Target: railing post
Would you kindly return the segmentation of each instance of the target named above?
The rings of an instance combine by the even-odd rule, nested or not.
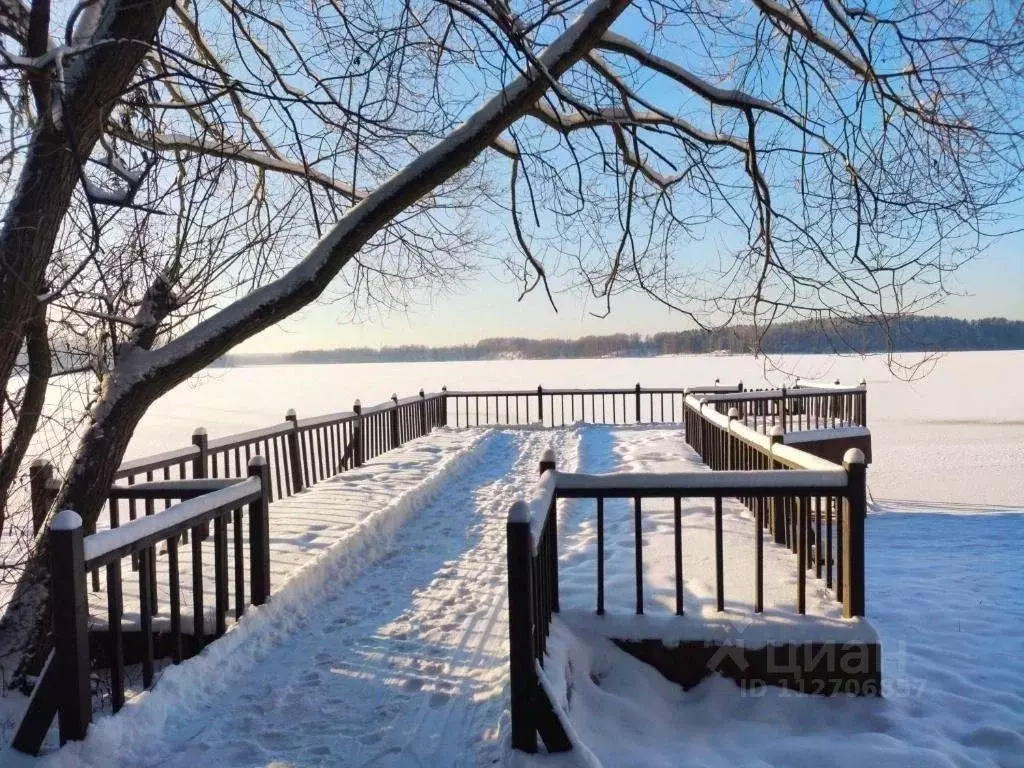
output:
[[[734,465],[734,442],[732,430],[732,421],[739,417],[739,410],[735,407],[730,407],[728,411],[727,448],[727,463],[726,470],[737,469]]]
[[[33,535],[38,534],[44,523],[49,509],[53,502],[49,489],[54,472],[52,463],[46,459],[38,458],[31,463],[29,471],[32,518],[32,527]]]
[[[531,559],[533,555],[528,506],[521,500],[514,503],[509,512],[507,527],[507,552],[510,658],[511,744],[513,749],[534,754],[537,750],[537,727],[534,717],[534,705],[535,691],[538,685],[535,663],[536,656],[534,646]]]
[[[68,740],[84,740],[91,718],[89,652],[88,641],[88,612],[82,517],[72,510],[63,510],[54,518],[49,531],[54,648],[57,677],[57,707],[60,741],[62,745]]]
[[[635,386],[635,404],[636,422],[641,424],[641,386],[639,382]]]
[[[448,426],[448,413],[447,390],[446,385],[442,385],[441,392],[441,426]]]
[[[250,581],[251,601],[253,605],[263,605],[269,597],[271,588],[270,572],[269,519],[268,495],[270,487],[270,478],[269,467],[263,455],[252,456],[248,464],[248,476],[259,478],[261,485],[260,498],[250,503],[248,508],[250,563]]]
[[[777,496],[772,499],[772,508],[771,527],[774,542],[778,544],[786,544],[786,531],[784,501],[783,497]],[[774,462],[774,446],[783,442],[784,430],[780,425],[776,424],[771,429],[769,434],[772,450],[772,469],[778,469],[782,466]]]
[[[787,392],[786,387],[781,387],[781,398],[779,408],[779,414],[781,427],[784,432],[787,428]]]
[[[353,437],[354,442],[353,461],[355,467],[359,467],[363,466],[365,453],[364,452],[364,435],[362,411],[360,399],[356,399],[353,404],[353,411],[356,416],[355,425],[355,433]]]
[[[209,453],[208,446],[209,440],[207,431],[203,426],[194,430],[192,437],[192,444],[198,448],[198,453],[192,461],[192,475],[194,479],[204,479],[209,477]],[[205,540],[209,535],[209,523],[196,529],[196,534],[200,540]],[[136,559],[133,555],[133,570]]]
[[[554,470],[556,465],[555,455],[553,449],[547,447],[543,453],[539,463],[539,474],[543,474],[546,470]]]
[[[865,457],[861,449],[851,448],[844,455],[843,465],[848,474],[848,487],[846,499],[846,511],[843,522],[843,565],[844,573],[843,614],[845,618],[865,616],[865,570],[864,525],[866,514],[866,468]]]
[[[209,442],[207,430],[202,426],[194,430],[192,437],[192,444],[199,449],[198,455],[193,459],[192,466],[193,479],[203,479],[207,478],[209,474],[208,443]]]
[[[400,446],[400,436],[398,416],[398,396],[394,392],[391,397],[393,405],[389,415],[390,425],[391,445],[392,449],[396,448]]]
[[[285,415],[285,420],[291,423],[292,427],[286,436],[289,458],[289,469],[291,476],[293,494],[302,491],[304,486],[303,482],[302,461],[296,411],[290,408]]]
[[[541,385],[538,385],[537,389],[538,411],[538,417],[542,427],[544,424],[543,394],[543,389]]]
[[[429,431],[428,426],[426,408],[425,393],[422,388],[419,391],[420,405],[421,435],[427,435]]]
[[[867,406],[866,397],[867,397],[866,390],[866,379],[862,378],[859,384],[860,387],[865,388],[865,391],[860,393],[858,396],[859,403],[860,403],[858,424],[861,426],[867,426],[866,410]]]

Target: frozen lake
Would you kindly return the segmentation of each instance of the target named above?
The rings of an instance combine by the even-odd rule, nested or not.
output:
[[[874,437],[874,463],[869,472],[869,487],[876,500],[925,502],[933,508],[967,512],[1007,506],[1024,509],[1024,395],[1020,383],[1024,376],[1024,352],[953,352],[942,357],[922,380],[907,383],[892,376],[882,355],[865,358],[812,355],[774,357],[771,368],[752,356],[687,356],[569,360],[259,366],[210,370],[178,387],[154,406],[139,427],[127,455],[135,457],[187,444],[194,427],[205,426],[212,437],[278,423],[290,407],[303,417],[350,409],[356,397],[366,404],[382,402],[395,392],[402,396],[447,385],[450,389],[564,387],[690,386],[711,383],[717,377],[727,384],[741,380],[748,386],[791,384],[795,375],[854,383],[863,378],[868,382],[868,421]]]

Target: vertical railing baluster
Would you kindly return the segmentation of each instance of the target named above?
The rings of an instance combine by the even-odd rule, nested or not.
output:
[[[638,496],[634,498],[634,528],[635,562],[636,614],[644,614],[643,575],[642,527],[641,512],[641,498]]]
[[[233,511],[233,544],[235,600],[235,617],[236,623],[245,612],[245,591],[244,554],[243,509],[239,507]]]
[[[604,497],[599,495],[596,499],[597,529],[597,607],[596,614],[603,615],[605,611],[605,604],[604,541]]]
[[[723,524],[722,497],[717,495],[714,499],[715,556],[716,578],[716,607],[719,612],[724,611],[724,564],[723,541]]]
[[[808,527],[806,498],[802,497],[795,500],[796,507],[797,529],[796,533],[797,545],[797,612],[801,615],[806,614],[806,582],[807,560],[807,537]]]
[[[123,631],[123,600],[121,576],[121,559],[115,559],[106,566],[108,617],[108,639],[110,674],[110,691],[112,712],[117,713],[123,706],[125,694],[124,690],[125,678]]]
[[[227,522],[226,513],[220,513],[214,520],[214,558],[215,590],[215,636],[220,637],[226,632],[226,618],[228,609],[229,595],[227,543]]]
[[[170,626],[171,656],[174,664],[180,663],[183,659],[182,634],[180,604],[179,540],[176,535],[167,540],[169,584]]]
[[[192,527],[191,546],[191,555],[193,611],[193,639],[196,650],[201,649],[205,646],[205,628],[202,555],[202,541],[200,530],[205,528],[205,524]]]
[[[682,552],[681,498],[677,495],[674,499],[674,539],[675,575],[676,614],[680,616],[684,615],[683,569]]]
[[[152,598],[150,573],[152,565],[152,557],[153,549],[149,546],[139,550],[139,598],[140,632],[142,644],[142,657],[141,662],[143,687],[147,689],[151,687],[153,681],[154,665],[154,656],[152,622]]]

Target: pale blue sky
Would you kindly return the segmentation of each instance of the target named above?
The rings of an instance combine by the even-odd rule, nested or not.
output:
[[[338,304],[318,303],[240,346],[239,352],[281,352],[293,350],[361,346],[392,346],[404,344],[446,345],[468,343],[493,336],[556,337],[572,338],[585,335],[636,332],[646,334],[691,328],[684,318],[643,297],[619,299],[609,317],[600,320],[588,315],[588,309],[598,309],[568,295],[559,296],[559,314],[554,313],[541,293],[533,293],[518,303],[516,287],[482,276],[454,294],[425,300],[406,314],[367,311],[354,323]],[[951,298],[934,313],[970,318],[1000,316],[1024,320],[1024,233],[1000,239],[981,257],[965,266],[951,284],[964,295]]]

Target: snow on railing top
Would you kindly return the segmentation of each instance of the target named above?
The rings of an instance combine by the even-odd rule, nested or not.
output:
[[[543,473],[539,483],[535,486],[533,494],[527,501],[532,540],[535,548],[555,498],[557,480],[560,473],[549,469]]]
[[[686,398],[686,403],[700,414],[702,418],[729,432],[738,438],[762,451],[774,459],[794,469],[799,469],[830,472],[836,470],[843,471],[839,465],[788,445],[782,442],[772,443],[771,437],[744,424],[740,421],[705,405],[709,404],[709,397],[697,398],[691,395]]]
[[[630,496],[639,494],[647,496],[704,495],[719,495],[726,491],[740,489],[744,491],[816,488],[843,488],[847,483],[847,472],[841,467],[833,464],[831,469],[779,471],[775,470],[724,470],[704,472],[662,473],[610,473],[606,474],[556,473],[554,487],[557,494],[569,493]]]
[[[857,386],[844,385],[838,380],[832,381],[805,379],[798,379],[796,385],[798,389],[812,388],[810,387],[828,390],[832,392],[839,391],[864,391],[866,388],[866,381],[862,379]]]
[[[158,514],[140,517],[115,528],[104,530],[87,536],[84,541],[85,568],[91,569],[175,535],[225,509],[234,509],[259,498],[262,492],[261,481],[254,476],[237,482],[225,488],[208,493],[172,506]]]
[[[209,441],[207,450],[214,451],[228,449],[243,445],[247,443],[260,441],[278,436],[287,432],[294,427],[289,420],[272,426],[240,433],[237,433]]]
[[[115,474],[115,480],[156,468],[170,466],[192,460],[199,455],[200,451],[196,445],[190,445],[184,447],[132,460],[122,463]]]
[[[727,393],[712,393],[704,395],[701,399],[707,402],[733,401],[740,400],[746,401],[765,400],[775,400],[783,397],[792,398],[799,398],[848,393],[852,394],[866,392],[866,387],[862,385],[849,387],[806,387],[801,385],[795,388],[783,388],[764,390],[756,390],[734,391]]]

